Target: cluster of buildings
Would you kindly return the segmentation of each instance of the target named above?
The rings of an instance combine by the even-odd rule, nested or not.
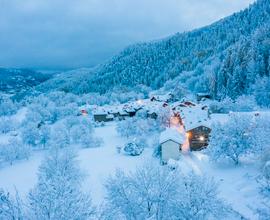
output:
[[[179,101],[174,101],[172,95],[168,94],[166,95],[157,95],[150,98],[118,105],[94,106],[83,107],[81,110],[81,114],[91,114],[96,122],[106,122],[116,120],[123,120],[128,117],[132,117],[141,112],[150,118],[157,119],[160,113],[164,109],[168,110],[171,118],[168,128],[160,135],[160,142],[162,154],[162,159],[165,163],[169,159],[177,159],[180,155],[180,151],[189,150],[199,150],[207,146],[209,137],[211,130],[209,121],[210,117],[208,106],[190,101],[185,100]],[[204,99],[203,94],[197,95],[197,101]]]

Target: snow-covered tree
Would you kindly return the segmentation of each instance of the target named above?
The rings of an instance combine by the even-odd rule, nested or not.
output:
[[[233,115],[228,122],[223,124],[219,123],[215,124],[212,128],[209,146],[208,147],[208,151],[211,158],[215,161],[220,162],[226,160],[231,160],[235,164],[239,164],[240,155],[241,156],[251,151],[254,145],[254,128],[255,130],[254,124],[249,116],[243,116]]]
[[[179,183],[179,187],[177,191],[178,194],[176,199],[172,201],[170,209],[171,213],[168,216],[173,216],[173,219],[194,219],[198,220],[211,219],[217,219],[221,216],[230,218],[229,216],[237,215],[232,210],[222,199],[218,198],[218,185],[210,178],[202,176],[198,176],[194,174],[189,174],[181,179]]]
[[[157,120],[161,128],[162,127],[168,127],[170,122],[171,114],[170,109],[169,107],[166,107],[159,109]]]
[[[78,166],[78,162],[76,160],[76,155],[73,150],[65,150],[57,148],[54,148],[50,153],[46,159],[41,165],[39,169],[37,185],[30,191],[29,196],[30,209],[34,218],[43,220],[54,219],[60,220],[73,219],[94,219],[95,209],[93,206],[89,195],[81,192],[81,187],[83,176]]]
[[[31,149],[29,145],[24,144],[20,139],[16,137],[12,137],[8,142],[7,144],[1,144],[0,149],[0,157],[2,157],[4,161],[9,162],[11,165],[14,161],[24,159],[28,159],[31,153]]]
[[[50,143],[50,126],[45,124],[46,125],[42,125],[39,129],[40,139],[39,145],[40,144],[42,149],[46,149],[48,146],[49,141]]]
[[[124,137],[128,138],[132,136],[136,135],[137,127],[136,129],[135,123],[135,119],[133,118],[127,118],[126,120],[120,121],[117,123],[116,131],[117,129],[118,134]]]
[[[10,195],[10,193],[6,192],[2,189],[0,187],[0,219],[7,220],[21,220],[26,219],[24,213],[23,205],[18,193],[16,194],[15,198]]]
[[[270,107],[270,77],[262,77],[264,78],[260,78],[255,82],[254,86],[253,86],[256,99],[256,100],[258,104],[259,105],[263,107]]]
[[[135,117],[125,119],[127,120],[119,121],[117,124],[117,128],[116,128],[119,135],[123,137],[130,139],[128,140],[130,141],[143,146],[143,147],[147,147],[148,145],[149,136],[153,136],[161,130],[159,123],[155,120],[154,119],[138,117],[137,116]]]
[[[64,121],[58,121],[52,128],[50,134],[50,143],[49,143],[51,147],[56,146],[56,147],[65,148],[70,146],[70,132],[66,125],[62,122]]]
[[[17,109],[17,107],[15,103],[10,99],[5,97],[0,96],[0,116],[8,116],[16,113]]]
[[[85,117],[76,117],[76,121],[71,125],[70,130],[70,135],[72,143],[81,145],[83,147],[87,148],[94,147],[98,147],[101,140],[97,140],[99,139],[93,137],[93,127],[92,123],[90,119]]]
[[[106,184],[107,194],[107,219],[155,219],[159,220],[166,219],[205,219],[218,218],[221,216],[226,216],[226,213],[229,213],[229,209],[217,195],[217,185],[210,179],[203,177],[192,175],[184,176],[180,176],[179,171],[180,170],[172,171],[165,167],[161,167],[157,165],[151,165],[147,164],[133,172],[128,174],[118,170],[114,176],[109,178]]]
[[[30,145],[35,148],[39,146],[40,140],[41,139],[40,132],[38,126],[38,124],[34,122],[30,121],[29,120],[26,124],[25,122],[21,128],[21,136],[23,141],[26,145]]]
[[[1,117],[0,118],[0,133],[6,134],[11,131],[14,131],[16,127],[16,125],[13,120],[9,117],[5,116]]]

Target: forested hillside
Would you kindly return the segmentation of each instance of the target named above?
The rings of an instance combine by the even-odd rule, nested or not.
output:
[[[270,44],[270,0],[259,0],[245,10],[234,14],[209,26],[186,33],[179,33],[165,39],[153,42],[133,45],[127,48],[107,62],[89,71],[80,74],[75,71],[66,78],[66,74],[62,74],[38,87],[39,90],[44,91],[57,89],[78,94],[92,92],[97,92],[104,93],[116,87],[124,86],[131,87],[141,84],[157,89],[163,87],[168,80],[176,80],[185,88],[193,92],[210,92],[216,98],[223,98],[227,96],[234,98],[240,95],[245,94],[252,93],[255,87],[251,87],[258,78],[265,76],[268,77],[270,69],[270,60],[269,56]]]
[[[21,92],[22,93],[28,90],[49,79],[51,76],[47,74],[45,74],[31,70],[27,69],[14,69],[0,68],[0,93],[10,94],[10,95]]]

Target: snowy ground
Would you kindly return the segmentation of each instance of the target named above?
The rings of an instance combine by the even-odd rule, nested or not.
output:
[[[78,159],[82,168],[86,175],[86,178],[83,186],[83,190],[91,192],[94,201],[97,205],[102,202],[105,195],[103,185],[109,175],[113,173],[118,168],[128,171],[132,170],[144,163],[153,160],[158,164],[158,160],[152,157],[152,149],[146,149],[142,155],[135,157],[127,156],[122,154],[118,154],[116,150],[116,146],[122,146],[125,140],[117,135],[114,121],[103,127],[99,127],[95,129],[96,136],[103,138],[104,142],[101,148],[80,149]],[[192,170],[199,175],[205,174],[211,176],[219,183],[220,194],[228,203],[232,204],[233,208],[247,219],[257,219],[253,212],[260,204],[260,199],[258,191],[258,183],[255,181],[258,174],[257,168],[249,164],[238,167],[219,167],[210,163],[206,155],[200,152],[197,152],[192,154],[183,156],[179,162],[182,169],[188,172]],[[44,152],[35,152],[31,158],[27,161],[20,161],[11,166],[6,166],[0,169],[0,187],[14,193],[16,188],[20,194],[27,195],[28,191],[34,186],[37,180],[37,174],[38,168],[45,154]]]
[[[116,169],[122,169],[128,172],[135,169],[138,166],[142,164],[146,161],[154,160],[152,156],[152,149],[145,149],[141,156],[135,157],[117,153],[116,146],[122,146],[125,142],[125,140],[117,135],[115,128],[115,123],[109,123],[104,127],[99,127],[95,129],[95,135],[103,138],[104,144],[99,148],[91,148],[79,150],[78,160],[79,160],[82,169],[86,176],[83,187],[85,191],[90,191],[94,202],[98,203],[102,202],[104,195],[103,185],[107,177],[111,174],[113,174]],[[22,195],[26,195],[30,189],[34,186],[37,181],[36,173],[41,162],[46,152],[34,152],[29,160],[16,162],[11,166],[6,166],[0,169],[0,186],[8,191],[13,192],[17,189]]]

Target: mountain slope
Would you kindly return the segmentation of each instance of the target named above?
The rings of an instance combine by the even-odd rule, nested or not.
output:
[[[103,93],[116,87],[123,86],[133,87],[139,84],[143,84],[151,87],[155,89],[162,87],[166,81],[179,77],[184,86],[191,91],[208,91],[217,97],[222,97],[227,95],[233,97],[248,91],[249,87],[248,83],[253,81],[259,75],[269,75],[269,48],[270,0],[259,0],[247,9],[219,21],[209,26],[190,32],[175,35],[159,41],[133,45],[127,48],[107,62],[91,70],[91,73],[75,74],[70,75],[68,80],[65,80],[65,74],[59,75],[58,78],[48,82],[38,87],[39,90],[54,89],[58,89],[76,93],[97,92]],[[248,78],[248,82],[243,85],[237,85],[237,80],[243,80]],[[229,86],[232,85],[233,80],[233,92]],[[55,81],[63,83],[55,85]],[[246,72],[249,67],[249,76]],[[259,63],[260,67],[255,66]],[[188,84],[185,80],[189,80]]]
[[[20,92],[24,92],[38,85],[39,84],[44,82],[50,78],[50,75],[42,73],[27,69],[14,69],[0,68],[0,92],[2,93],[11,94],[15,94]]]

